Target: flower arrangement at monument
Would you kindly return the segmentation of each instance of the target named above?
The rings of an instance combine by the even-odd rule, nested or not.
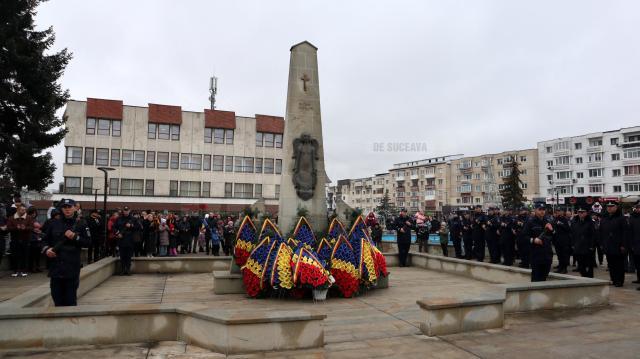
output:
[[[243,263],[241,271],[246,293],[251,297],[278,296],[289,295],[297,298],[313,292],[314,298],[324,299],[329,288],[334,286],[338,294],[345,297],[352,297],[361,291],[375,287],[377,279],[388,275],[385,257],[373,244],[361,216],[357,219],[348,235],[339,221],[334,219],[329,228],[328,239],[323,238],[318,241],[310,225],[303,216],[299,219],[291,237],[285,240],[276,226],[268,219],[264,222],[258,236],[251,221],[248,217],[243,220],[236,240],[234,256],[237,264]],[[249,247],[251,252],[246,253]]]

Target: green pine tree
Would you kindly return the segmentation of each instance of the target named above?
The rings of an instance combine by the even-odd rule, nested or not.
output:
[[[0,196],[6,198],[10,193],[25,189],[41,191],[53,182],[53,175],[56,167],[52,162],[51,153],[45,150],[60,143],[65,136],[64,119],[56,116],[56,111],[67,103],[69,96],[68,91],[62,89],[58,81],[72,56],[66,49],[53,53],[48,51],[56,39],[52,28],[42,31],[35,31],[34,17],[40,0],[3,0],[0,7],[0,117]]]
[[[503,207],[509,209],[516,209],[522,206],[526,199],[523,195],[523,190],[521,186],[523,182],[520,179],[521,172],[519,168],[519,162],[513,161],[509,167],[511,171],[510,175],[504,179],[504,188],[500,192]]]

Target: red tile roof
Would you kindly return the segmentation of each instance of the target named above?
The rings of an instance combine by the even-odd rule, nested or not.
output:
[[[212,128],[236,129],[236,121],[235,112],[231,111],[222,111],[218,110],[204,109],[205,117],[205,127]]]
[[[119,100],[111,100],[91,98],[87,98],[87,104],[86,117],[110,119],[122,120],[123,116],[123,101]]]
[[[284,134],[284,119],[283,117],[263,115],[255,114],[256,122],[256,132],[264,132]]]
[[[181,106],[176,106],[153,104],[149,103],[148,122],[154,123],[171,124],[182,124],[182,113]]]

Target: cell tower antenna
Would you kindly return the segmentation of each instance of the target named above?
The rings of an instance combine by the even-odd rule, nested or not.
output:
[[[210,78],[210,85],[209,89],[210,95],[209,99],[210,101],[210,107],[212,110],[215,109],[215,102],[217,93],[218,83],[218,79],[215,75]]]

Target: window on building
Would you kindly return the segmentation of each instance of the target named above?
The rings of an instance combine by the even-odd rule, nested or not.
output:
[[[622,186],[620,185],[614,185],[613,188],[613,192],[616,193],[622,192]]]
[[[156,139],[157,135],[157,124],[153,123],[148,123],[148,139]]]
[[[589,187],[589,192],[592,193],[603,193],[604,191],[604,184],[590,184]]]
[[[225,172],[233,172],[233,160],[234,162],[233,156],[226,156],[225,159]]]
[[[94,118],[87,118],[86,121],[86,134],[89,135],[95,135],[96,129],[96,119]]]
[[[583,158],[581,157],[576,157],[575,160],[576,164],[582,164],[583,162]]]
[[[98,122],[98,135],[110,136],[110,131],[111,121],[106,119],[99,119]]]
[[[224,188],[224,197],[227,198],[231,198],[233,193],[232,191],[233,189],[233,185],[234,184],[226,182]]]
[[[568,150],[570,145],[570,142],[568,141],[560,141],[562,142],[558,142],[553,145],[554,149],[554,151],[559,151]]]
[[[112,149],[111,152],[111,166],[119,166],[120,164],[120,150],[118,149]]]
[[[553,161],[549,160],[547,162],[547,167],[552,167],[553,165]]]
[[[558,165],[566,165],[570,164],[570,156],[561,156],[556,158],[555,159],[555,164]]]
[[[265,158],[263,162],[264,166],[263,169],[265,174],[273,174],[274,172],[274,159],[272,158]]]
[[[604,152],[596,152],[588,155],[588,162],[598,162],[602,161],[603,153]]]
[[[621,169],[612,169],[612,177],[620,177],[621,175]]]
[[[179,163],[180,161],[179,156],[180,154],[175,152],[171,152],[170,159],[170,168],[173,169],[179,169]]]
[[[253,196],[253,184],[249,183],[235,183],[234,186],[234,198],[252,198]]]
[[[632,142],[636,142],[640,141],[640,134],[636,133],[632,134],[625,134],[624,137],[624,142],[628,143]]]
[[[525,162],[527,161],[527,157],[525,156],[520,156],[520,162]]]
[[[602,137],[598,137],[594,138],[590,138],[589,141],[589,146],[592,147],[598,146],[602,146]]]
[[[613,146],[617,146],[619,142],[619,140],[616,136],[616,138],[610,138],[610,144]]]
[[[120,185],[120,194],[123,195],[141,196],[144,192],[144,180],[140,179],[128,179],[122,178]]]
[[[262,184],[255,184],[254,189],[254,198],[262,198]]]
[[[277,174],[281,174],[282,172],[282,160],[280,159],[275,159],[275,173]]]
[[[109,195],[118,195],[119,191],[119,179],[117,178],[110,178],[109,183]]]
[[[147,179],[145,183],[145,191],[144,195],[147,196],[154,196],[154,187],[155,183],[154,180],[151,180]]]
[[[281,134],[275,134],[274,140],[276,149],[277,148],[282,148],[283,135]]]
[[[214,128],[214,143],[217,144],[224,144],[224,134],[225,130],[223,129],[216,128],[215,130]]]
[[[180,181],[180,196],[183,197],[200,197],[201,182],[191,181]]]
[[[264,136],[264,147],[274,147],[274,134],[272,133],[265,133]]]
[[[169,152],[157,152],[157,168],[162,169],[167,169],[169,165]]]
[[[632,165],[630,166],[624,166],[624,175],[640,175],[640,165]]]
[[[602,177],[603,173],[603,169],[602,168],[599,168],[595,169],[589,169],[589,177],[592,178]]]
[[[169,140],[170,138],[170,125],[166,124],[159,124],[158,127],[158,137],[156,138],[163,140]]]
[[[210,191],[211,183],[209,182],[203,182],[202,185],[202,192],[201,196],[204,197],[210,197]]]
[[[84,152],[84,164],[87,165],[93,165],[94,163],[94,148],[92,147],[85,147]]]
[[[628,192],[640,192],[640,182],[637,182],[633,183],[625,183],[625,191]]]
[[[561,172],[556,172],[556,179],[570,179],[572,176],[572,172],[570,171],[559,171]]]
[[[169,196],[173,197],[177,197],[178,195],[178,181],[176,180],[172,180],[171,179],[170,184]]]
[[[224,167],[224,156],[220,155],[213,155],[213,165],[212,167],[213,171],[223,171]]]
[[[171,136],[171,140],[175,141],[179,141],[180,139],[180,126],[178,125],[171,125],[170,130]]]
[[[279,198],[280,194],[280,185],[275,185],[275,197],[278,198]]]
[[[204,131],[204,142],[207,143],[212,143],[212,128],[205,128]]]
[[[122,167],[144,167],[145,163],[145,152],[143,151],[126,150],[122,150]]]
[[[584,178],[584,173],[582,172],[576,172],[576,178],[580,179]]]
[[[225,129],[225,143],[229,145],[232,145],[234,142],[234,130],[232,129]]]
[[[203,155],[202,168],[205,171],[210,171],[211,169],[211,155]]]
[[[547,146],[546,149],[546,153],[550,153],[552,152],[552,148],[551,146]]]
[[[83,148],[81,147],[66,147],[66,163],[69,164],[82,164],[82,154]]]
[[[90,195],[93,194],[93,178],[91,177],[86,177],[84,178],[83,179],[83,188],[82,193],[86,195]]]
[[[254,168],[254,158],[252,157],[242,157],[236,156],[235,159],[235,172],[245,173],[249,173],[253,172]]]
[[[624,151],[623,157],[626,159],[640,158],[640,148],[632,148],[634,149],[629,149]]]
[[[575,149],[578,150],[582,149],[582,143],[575,143],[574,146]]]
[[[109,164],[109,149],[105,148],[97,148],[96,151],[96,165],[99,166],[108,166]]]
[[[112,136],[116,137],[120,137],[121,135],[121,121],[112,121]]]
[[[525,182],[524,182],[520,184],[520,186],[522,189],[526,189],[528,188],[528,184]]]
[[[620,154],[618,153],[615,153],[611,154],[611,159],[612,161],[616,161],[620,160]]]
[[[81,178],[79,177],[65,177],[65,193],[70,194],[80,194],[81,192]]]
[[[263,167],[263,159],[261,158],[256,158],[255,161],[255,173],[262,173]]]
[[[147,151],[146,160],[146,167],[149,168],[155,168],[155,151]]]
[[[584,187],[577,187],[576,190],[577,188],[577,193],[580,194],[584,194]]]
[[[262,147],[263,145],[263,133],[261,132],[256,132],[256,147]]]
[[[547,175],[547,179],[548,181],[552,181],[553,179],[553,175]]]
[[[189,154],[183,153],[182,152],[181,157],[180,169],[187,170],[201,170],[202,164],[202,155],[198,154]]]

